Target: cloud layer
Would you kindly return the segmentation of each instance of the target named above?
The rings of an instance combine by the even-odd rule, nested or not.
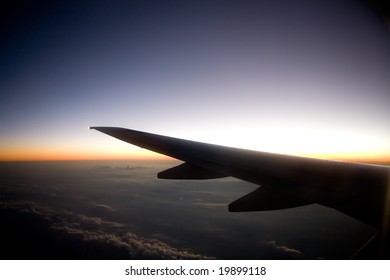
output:
[[[70,259],[209,259],[209,257],[176,248],[156,239],[142,237],[134,233],[123,230],[125,225],[103,219],[99,217],[92,217],[67,211],[57,211],[25,200],[24,202],[13,202],[0,204],[1,217],[5,217],[3,225],[7,227],[9,233],[2,238],[2,242],[7,243],[7,250],[2,250],[2,258],[23,259],[47,259],[51,258]],[[104,209],[111,209],[108,205]]]
[[[190,181],[158,180],[154,174],[175,164],[171,162],[146,162],[100,161],[96,162],[28,162],[0,163],[0,258],[5,259],[202,259],[206,258],[227,259],[315,259],[319,257],[327,259],[347,259],[371,237],[371,231],[355,221],[332,210],[317,206],[311,206],[280,211],[228,213],[227,204],[253,190],[254,186],[231,178],[205,181]]]

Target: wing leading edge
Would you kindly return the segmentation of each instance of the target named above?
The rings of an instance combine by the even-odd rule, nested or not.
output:
[[[330,207],[375,227],[380,228],[387,228],[389,217],[389,209],[387,201],[388,190],[389,168],[384,166],[380,166],[315,159],[246,150],[186,140],[117,127],[91,127],[91,128],[140,147],[184,161],[186,163],[159,173],[159,178],[176,179],[210,179],[231,176],[262,186],[253,192],[237,200],[229,205],[229,211],[248,211],[271,210],[289,208],[314,203]]]

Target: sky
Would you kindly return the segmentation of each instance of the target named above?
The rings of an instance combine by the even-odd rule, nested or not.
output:
[[[351,160],[390,161],[390,51],[389,30],[378,17],[362,4],[350,0],[310,1],[230,1],[82,1],[21,1],[15,4],[1,4],[0,87],[0,160],[37,160],[153,158],[158,156],[89,129],[88,126],[118,126],[193,140],[263,151],[308,156]]]

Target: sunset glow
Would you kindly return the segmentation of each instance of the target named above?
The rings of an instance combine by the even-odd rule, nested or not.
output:
[[[86,129],[89,126],[109,126],[122,127],[185,139],[260,151],[324,158],[365,161],[390,161],[390,79],[390,41],[389,30],[383,27],[375,16],[362,6],[345,1],[316,1],[300,0],[299,4],[289,6],[282,1],[251,1],[245,2],[233,1],[224,8],[205,5],[196,1],[187,5],[177,3],[149,5],[121,3],[107,10],[104,5],[80,6],[28,6],[24,12],[10,11],[9,25],[3,36],[6,44],[2,47],[0,73],[0,161],[27,160],[52,160],[160,158],[163,157]]]
[[[258,151],[265,151],[273,153],[284,154],[306,157],[361,162],[390,162],[390,154],[382,151],[386,144],[379,142],[370,146],[370,142],[349,141],[346,139],[342,140],[322,138],[315,139],[307,135],[301,138],[296,135],[286,136],[280,133],[277,138],[265,137],[249,137],[245,139],[235,138],[230,138],[225,135],[211,139],[204,135],[204,142]],[[117,159],[121,160],[170,159],[168,157],[131,145],[105,135],[96,135],[97,138],[103,137],[107,138],[104,144],[100,148],[93,144],[89,145],[89,148],[85,150],[72,145],[64,145],[60,148],[53,146],[28,146],[24,147],[11,145],[0,149],[0,161],[18,161],[61,160],[106,160]],[[355,152],[362,147],[364,148],[361,153]],[[282,140],[288,138],[289,142],[286,144]],[[88,146],[86,142],[82,147]]]
[[[18,275],[63,276],[61,269],[71,263],[85,270],[88,279],[92,273],[82,265],[87,260],[106,280],[122,274],[135,278],[147,275],[189,275],[202,277],[252,275],[278,278],[273,263],[280,260],[287,277],[293,275],[311,277],[326,270],[338,278],[352,278],[348,270],[355,269],[362,278],[387,269],[383,260],[390,260],[390,8],[384,1],[354,0],[168,0],[62,1],[4,1],[1,6],[0,42],[0,218],[1,222],[0,259],[21,269],[7,269],[3,279],[19,279]],[[291,262],[325,261],[331,265],[318,270],[303,265],[301,274]],[[189,268],[196,259],[206,263],[203,269],[173,268],[172,263],[187,260]],[[359,270],[363,262],[379,259],[381,264]],[[64,267],[46,271],[47,259]],[[32,262],[41,264],[26,272],[25,264]],[[342,260],[359,260],[359,264],[351,266]]]

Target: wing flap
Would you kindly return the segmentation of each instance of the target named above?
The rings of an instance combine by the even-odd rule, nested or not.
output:
[[[205,168],[188,163],[185,163],[158,173],[158,178],[163,179],[187,179],[194,180],[213,179],[227,177],[227,175]]]
[[[285,209],[307,205],[312,204],[311,202],[302,201],[302,200],[286,196],[270,191],[263,187],[259,187],[254,191],[244,196],[229,204],[229,212],[240,212],[259,211],[278,210]]]

